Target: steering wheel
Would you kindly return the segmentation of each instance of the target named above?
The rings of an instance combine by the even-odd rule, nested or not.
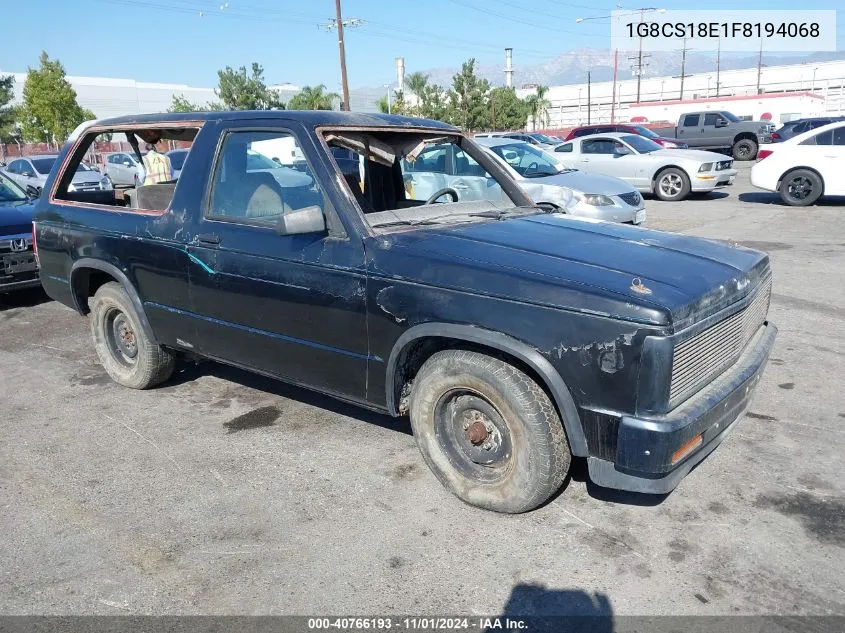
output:
[[[539,167],[538,163],[536,161],[529,164],[525,171],[527,173],[534,171],[537,171]]]
[[[427,205],[433,204],[436,200],[444,195],[448,194],[452,198],[452,202],[459,202],[459,194],[454,188],[450,187],[446,187],[439,190],[434,193],[426,200],[424,204]]]

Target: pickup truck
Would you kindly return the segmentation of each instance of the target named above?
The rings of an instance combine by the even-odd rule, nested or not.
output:
[[[422,457],[443,484],[466,503],[502,512],[525,512],[545,502],[563,486],[573,456],[586,458],[591,479],[602,487],[665,494],[722,441],[747,408],[771,351],[777,329],[766,320],[772,281],[766,254],[720,242],[567,216],[551,204],[535,205],[496,160],[454,126],[398,116],[341,112],[273,111],[142,115],[93,122],[75,132],[61,154],[37,204],[34,233],[43,286],[51,297],[88,316],[95,351],[112,380],[131,389],[151,388],[169,379],[178,358],[219,360],[395,416],[408,415]],[[178,141],[192,144],[178,181],[139,186],[131,195],[69,189],[77,164],[101,135],[124,139],[137,151],[140,144]],[[417,195],[406,179],[428,147],[450,145],[455,160],[468,161],[486,181],[485,191],[446,186]],[[247,159],[268,140],[292,139],[306,163],[299,169]],[[341,148],[357,155],[360,170],[341,170],[331,149]]]
[[[656,129],[653,131],[664,136],[674,137],[685,143],[692,149],[721,150],[729,150],[736,160],[755,160],[760,143],[771,143],[774,126],[768,121],[745,121],[726,111],[703,111],[682,114],[676,127]]]

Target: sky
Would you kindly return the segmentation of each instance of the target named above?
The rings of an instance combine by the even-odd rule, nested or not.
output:
[[[0,54],[0,69],[6,72],[25,72],[28,66],[37,66],[41,49],[63,63],[69,75],[113,77],[205,87],[217,86],[217,69],[261,63],[267,84],[290,82],[299,86],[325,84],[329,90],[340,92],[339,56],[335,32],[321,29],[336,14],[333,0],[0,0],[5,25],[21,25],[5,29]],[[611,0],[392,0],[342,0],[344,19],[359,18],[362,24],[345,30],[349,87],[382,86],[395,81],[395,56],[405,57],[406,73],[437,67],[456,67],[472,56],[483,64],[504,62],[504,47],[514,47],[514,66],[542,63],[575,48],[609,48],[609,20],[593,20],[577,23],[575,18],[608,15],[617,3]],[[701,8],[794,9],[796,3],[786,0],[709,0]],[[660,8],[679,9],[691,6],[683,0],[651,0]],[[842,0],[818,0],[804,8],[835,9]],[[837,25],[838,50],[845,48],[845,12],[841,12],[841,23]],[[631,0],[621,0],[622,8],[638,8]]]

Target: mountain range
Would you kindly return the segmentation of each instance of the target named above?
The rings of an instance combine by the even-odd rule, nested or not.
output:
[[[581,48],[564,53],[546,62],[534,65],[514,64],[514,84],[516,88],[528,84],[537,84],[546,86],[585,83],[587,71],[591,71],[592,82],[608,81],[612,80],[613,64],[613,52],[608,50]],[[645,76],[670,76],[680,74],[681,52],[652,52],[646,60]],[[763,54],[763,63],[769,66],[788,64],[813,63],[841,59],[845,59],[845,51],[783,56]],[[716,55],[691,52],[686,55],[685,74],[714,71],[716,64]],[[755,67],[759,61],[757,55],[723,53],[720,62],[721,70],[729,70]],[[476,65],[476,74],[488,80],[494,86],[501,86],[504,82],[504,64]],[[423,73],[429,75],[429,82],[448,88],[459,67],[423,69]],[[618,80],[624,80],[632,77],[630,56],[635,56],[636,52],[619,51]],[[514,49],[515,63],[518,59],[518,49]]]

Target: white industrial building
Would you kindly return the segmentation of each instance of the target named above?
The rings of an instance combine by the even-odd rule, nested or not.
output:
[[[615,122],[627,122],[633,119],[652,121],[675,121],[681,112],[691,109],[723,109],[731,111],[738,116],[759,119],[766,113],[776,123],[805,116],[825,114],[845,114],[845,59],[827,62],[762,67],[759,72],[757,68],[724,71],[694,74],[681,77],[643,77],[640,82],[640,99],[637,103],[637,78],[617,81],[614,108],[613,81],[594,83],[589,86],[589,119],[591,123],[610,122],[612,109]],[[551,129],[565,128],[588,123],[588,87],[586,83],[551,87],[545,97],[551,104],[544,127]],[[516,91],[523,97],[533,92],[533,87]]]

